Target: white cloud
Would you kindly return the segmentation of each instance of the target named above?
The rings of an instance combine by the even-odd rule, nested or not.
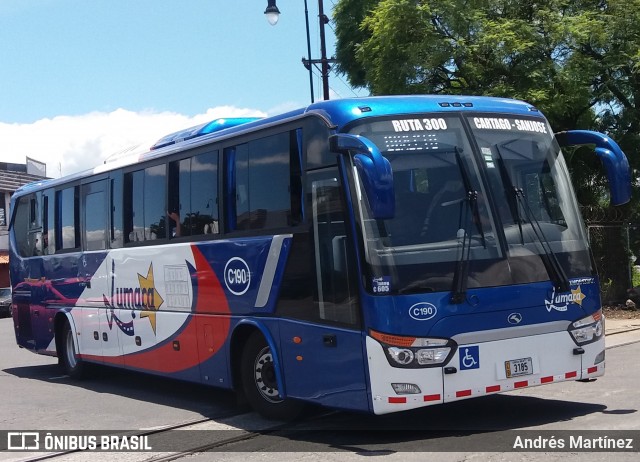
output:
[[[42,119],[30,124],[14,124],[0,123],[0,162],[24,163],[27,156],[47,164],[47,176],[57,177],[92,168],[103,163],[105,159],[118,153],[133,148],[146,150],[159,139],[167,134],[220,118],[229,117],[263,117],[267,115],[260,110],[222,106],[208,109],[205,113],[192,116],[169,112],[136,112],[120,109],[107,113],[103,112],[95,112],[78,116],[58,116],[51,119]]]

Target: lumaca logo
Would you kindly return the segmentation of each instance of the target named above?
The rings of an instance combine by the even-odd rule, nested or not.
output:
[[[567,311],[569,303],[575,303],[582,306],[582,301],[587,297],[582,293],[580,285],[576,289],[571,289],[569,293],[556,294],[555,287],[553,288],[550,299],[545,299],[545,305],[549,313],[553,310],[560,311]]]
[[[137,310],[141,311],[140,318],[148,318],[154,333],[156,332],[156,313],[165,301],[156,290],[152,263],[150,263],[146,277],[138,273],[138,287],[116,286],[115,280],[116,268],[115,261],[112,261],[111,282],[111,296],[103,295],[104,305],[111,309],[111,317],[108,319],[110,330],[114,321],[123,332],[128,335],[134,335],[133,319],[128,322],[122,322],[116,315],[114,311],[116,309]]]

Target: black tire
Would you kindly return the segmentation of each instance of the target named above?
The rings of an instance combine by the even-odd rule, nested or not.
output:
[[[66,374],[75,379],[83,378],[85,366],[83,361],[75,354],[74,347],[74,333],[70,326],[69,322],[65,321],[62,331],[62,335],[60,343],[60,363]]]
[[[285,421],[294,420],[303,410],[305,405],[301,402],[289,399],[282,399],[279,395],[278,386],[276,380],[276,373],[270,348],[262,335],[258,332],[254,332],[248,339],[244,347],[240,364],[242,385],[246,399],[252,408],[267,419]]]

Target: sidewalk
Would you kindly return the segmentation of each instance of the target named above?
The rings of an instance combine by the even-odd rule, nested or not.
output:
[[[605,318],[605,343],[607,349],[630,344],[640,342],[640,319],[623,319]]]
[[[640,331],[640,319],[617,319],[605,318],[605,333],[607,336],[636,330]],[[640,332],[638,332],[638,336],[640,337]]]

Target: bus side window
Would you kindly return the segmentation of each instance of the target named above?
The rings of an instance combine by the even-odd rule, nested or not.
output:
[[[31,196],[30,201],[29,239],[29,243],[31,250],[31,256],[37,256],[42,255],[43,247],[42,222],[43,215],[41,205],[42,207],[42,193],[37,193]]]
[[[55,254],[55,225],[54,227],[55,219],[55,190],[48,190],[43,193],[43,249],[42,253],[46,255]]]
[[[235,213],[230,222],[230,230],[269,229],[287,227],[291,221],[292,193],[291,181],[292,175],[290,165],[292,156],[291,151],[295,145],[295,159],[300,159],[296,142],[292,143],[292,135],[289,131],[251,141],[247,144],[238,145],[233,148],[227,148],[227,155],[230,160],[233,154],[234,177],[229,188],[235,196]]]
[[[124,242],[123,219],[123,176],[121,171],[112,172],[110,177],[109,198],[109,226],[110,224],[109,234],[110,248],[121,248]]]
[[[107,189],[107,180],[101,180],[82,185],[82,213],[83,235],[83,244],[85,250],[102,250],[106,249],[107,239]]]
[[[290,192],[291,208],[288,220],[288,225],[295,226],[303,222],[304,218],[304,202],[302,182],[302,161],[303,155],[302,151],[303,141],[303,133],[301,128],[290,132],[290,145],[289,149],[290,161]]]
[[[16,203],[16,208],[12,225],[12,234],[13,234],[18,252],[23,257],[29,257],[33,255],[33,246],[31,240],[30,228],[31,208],[31,202],[32,196],[22,196]]]
[[[166,207],[165,203],[166,179],[166,164],[162,164],[144,169],[144,230],[145,240],[150,240],[161,239],[167,237],[166,228]]]
[[[218,199],[218,151],[212,151],[169,163],[169,208],[168,212],[169,234],[170,238],[182,236],[194,236],[206,234],[218,234],[219,230]]]
[[[124,181],[124,220],[125,242],[130,243],[166,238],[166,207],[165,203],[166,179],[166,164],[162,164],[125,174]]]
[[[55,226],[56,230],[56,249],[61,249],[66,250],[80,248],[79,211],[79,201],[78,186],[73,186],[56,192],[56,222]]]

